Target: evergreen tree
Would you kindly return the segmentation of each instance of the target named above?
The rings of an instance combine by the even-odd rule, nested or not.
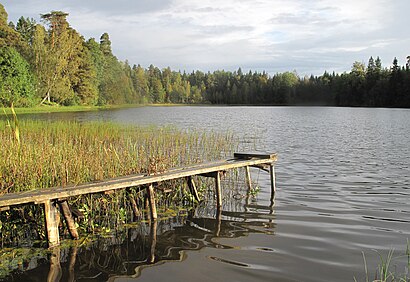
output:
[[[140,65],[136,66],[134,64],[133,71],[133,75],[132,77],[134,88],[136,92],[137,97],[139,97],[139,101],[142,103],[148,103],[149,101],[149,84],[145,71]]]
[[[7,46],[15,48],[21,54],[26,58],[28,57],[28,48],[27,44],[25,44],[20,35],[14,28],[10,27],[9,23],[8,22],[8,15],[3,5],[0,2],[0,47],[4,47]]]
[[[35,32],[36,23],[34,19],[20,17],[17,23],[16,27],[16,31],[19,32],[23,40],[30,45],[32,45],[33,41],[34,32]]]
[[[152,83],[150,89],[150,91],[151,101],[155,103],[162,103],[164,102],[165,94],[165,90],[162,85],[161,80],[156,77],[152,78]]]
[[[100,38],[100,49],[103,55],[104,60],[103,69],[102,75],[100,83],[99,88],[100,93],[99,104],[122,104],[129,103],[133,101],[133,90],[132,86],[131,77],[127,76],[122,64],[118,60],[112,53],[111,46],[111,42],[107,33],[104,33]]]
[[[105,56],[112,56],[111,42],[109,37],[108,33],[103,33],[100,38],[100,49]]]

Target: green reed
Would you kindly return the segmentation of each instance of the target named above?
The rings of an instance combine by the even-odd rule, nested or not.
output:
[[[174,128],[138,127],[99,122],[84,123],[63,121],[55,122],[30,121],[20,121],[19,127],[20,135],[18,143],[8,127],[7,122],[0,121],[0,194],[82,183],[136,173],[158,172],[171,167],[186,165],[220,158],[232,151],[235,143],[231,134],[225,134],[181,131]]]
[[[102,122],[91,122],[55,121],[51,122],[27,120],[21,120],[18,125],[19,137],[17,141],[14,130],[10,130],[10,122],[0,120],[0,194],[91,182],[124,175],[139,173],[156,173],[170,168],[223,158],[227,155],[231,156],[238,143],[231,133],[222,133],[179,130],[172,127],[144,127]],[[131,196],[135,198],[140,209],[144,211],[144,191],[136,187],[107,195],[99,194],[70,198],[70,205],[82,214],[83,219],[78,222],[81,230],[89,232],[104,232],[116,230],[122,225],[130,221],[131,210],[128,199]],[[44,238],[42,208],[24,206],[0,213],[0,220],[2,243],[11,244],[18,238]],[[158,186],[158,199],[160,210],[164,211],[173,207],[181,207],[194,203],[182,181],[171,181]],[[170,193],[160,193],[161,189],[172,188]],[[199,182],[198,185],[206,185],[206,182]]]
[[[390,249],[385,256],[375,249],[375,252],[379,258],[379,262],[374,274],[374,278],[369,278],[369,272],[366,259],[364,252],[362,252],[363,256],[365,276],[364,281],[369,282],[410,282],[410,244],[408,239],[407,242],[407,246],[404,254],[396,256],[393,254],[395,253],[394,249]],[[400,272],[402,271],[397,267],[397,264],[402,264],[405,260],[404,271]],[[355,278],[354,276],[354,281],[359,281]]]

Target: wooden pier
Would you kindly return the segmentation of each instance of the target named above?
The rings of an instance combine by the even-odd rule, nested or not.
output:
[[[69,232],[74,239],[78,239],[78,235],[67,200],[71,197],[96,193],[108,193],[117,190],[140,186],[146,190],[150,211],[151,220],[157,220],[155,192],[156,184],[160,182],[177,179],[186,179],[190,191],[195,199],[199,201],[198,193],[194,182],[192,176],[196,176],[211,177],[215,179],[216,206],[220,208],[222,204],[221,177],[227,170],[245,167],[246,181],[251,188],[251,179],[249,167],[254,167],[269,172],[271,181],[271,199],[272,201],[276,190],[274,164],[277,158],[276,154],[266,153],[235,153],[234,158],[207,163],[193,165],[185,167],[173,168],[161,173],[147,175],[145,174],[138,174],[109,179],[102,181],[72,186],[41,189],[17,193],[11,193],[0,196],[0,211],[8,210],[11,207],[26,204],[41,204],[44,208],[46,227],[45,225],[49,248],[60,244],[58,227],[60,222],[60,211],[63,216],[67,225]],[[135,199],[130,199],[131,204],[135,203]],[[134,213],[139,212],[136,209]]]

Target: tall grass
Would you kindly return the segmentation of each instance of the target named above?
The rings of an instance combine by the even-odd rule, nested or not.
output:
[[[378,251],[375,251],[379,258],[379,263],[374,273],[374,278],[369,278],[372,276],[369,272],[366,259],[364,252],[363,253],[364,266],[365,276],[362,281],[369,282],[410,282],[410,244],[407,238],[407,245],[406,250],[403,254],[395,256],[394,253],[394,249],[390,249],[386,255],[384,255]],[[358,281],[354,276],[354,281]],[[404,266],[404,269],[400,269],[400,268]]]
[[[76,184],[136,173],[143,173],[161,171],[171,167],[186,165],[219,158],[231,152],[236,144],[231,134],[224,134],[197,132],[186,132],[172,128],[138,127],[99,122],[84,123],[63,121],[55,122],[49,122],[25,120],[19,123],[19,143],[11,132],[7,121],[0,121],[0,194],[72,184]]]
[[[154,173],[163,171],[169,168],[218,159],[232,154],[238,144],[230,133],[223,134],[208,132],[178,130],[171,127],[164,128],[131,126],[102,122],[90,122],[84,123],[68,121],[45,122],[41,121],[23,120],[18,124],[19,136],[18,141],[10,128],[10,122],[0,120],[0,194],[52,187],[83,183],[137,173]],[[69,204],[82,212],[85,218],[80,224],[82,231],[101,231],[108,232],[117,229],[129,220],[129,215],[132,214],[127,198],[130,194],[135,198],[140,208],[144,209],[144,195],[138,188],[119,191],[110,195],[98,194],[72,198]],[[12,244],[18,239],[31,237],[44,238],[42,209],[28,206],[0,213],[0,220],[2,243]],[[172,189],[171,193],[158,193],[159,211],[176,206],[182,206],[193,201],[182,181],[171,181],[165,185]],[[199,183],[200,188],[207,183]],[[25,230],[22,226],[31,227]]]

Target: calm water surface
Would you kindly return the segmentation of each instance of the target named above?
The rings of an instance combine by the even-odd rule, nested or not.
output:
[[[279,156],[276,168],[278,190],[273,208],[269,200],[269,179],[267,174],[255,170],[252,175],[262,189],[255,200],[225,200],[221,214],[203,205],[187,215],[182,215],[150,227],[145,225],[132,229],[122,238],[111,238],[109,243],[101,241],[86,249],[72,249],[61,254],[63,275],[61,281],[75,279],[89,281],[109,280],[115,281],[353,281],[354,276],[360,281],[364,280],[363,253],[364,251],[372,278],[378,262],[377,250],[384,254],[393,247],[396,256],[404,255],[407,239],[410,235],[410,111],[397,109],[258,107],[144,107],[140,108],[80,113],[40,114],[28,118],[47,119],[105,120],[146,125],[173,125],[179,128],[230,131],[240,138],[243,149],[252,149],[256,141],[258,150],[276,152]],[[41,265],[14,278],[38,281],[46,280],[50,262],[46,261]],[[404,273],[406,258],[394,260],[398,273]],[[152,237],[153,231],[158,234],[156,239]]]

